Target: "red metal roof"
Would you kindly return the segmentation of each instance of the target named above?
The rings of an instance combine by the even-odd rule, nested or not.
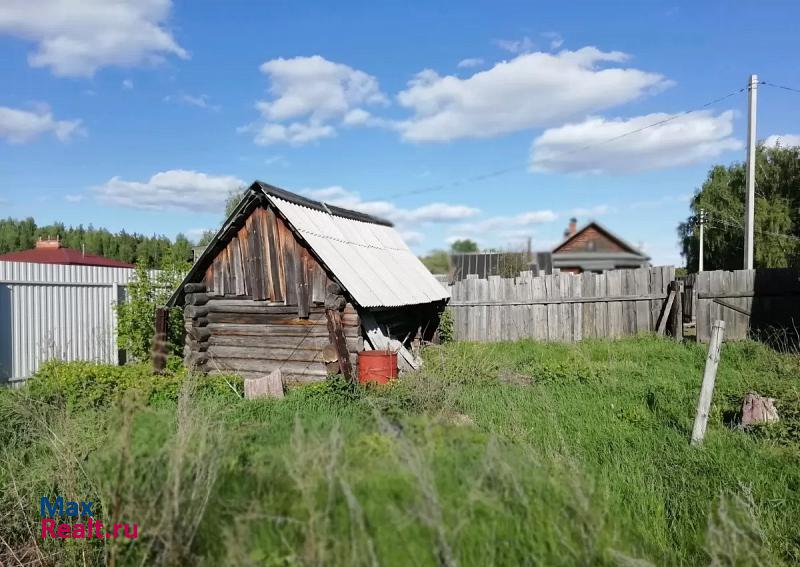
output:
[[[58,247],[38,247],[33,249],[15,252],[0,255],[0,261],[4,261],[74,265],[98,266],[122,268],[133,268],[133,265],[117,260],[91,254],[84,254],[80,250]]]

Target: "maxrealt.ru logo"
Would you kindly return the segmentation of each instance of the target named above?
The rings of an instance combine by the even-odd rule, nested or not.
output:
[[[124,537],[128,539],[136,539],[138,535],[138,524],[109,524],[104,532],[104,523],[94,520],[93,501],[65,501],[63,497],[59,496],[52,500],[43,496],[40,501],[41,529],[41,539],[51,538],[58,539],[71,539],[114,538]],[[69,523],[65,522],[58,523],[56,519],[69,519],[73,522],[77,519],[85,519],[84,522]]]

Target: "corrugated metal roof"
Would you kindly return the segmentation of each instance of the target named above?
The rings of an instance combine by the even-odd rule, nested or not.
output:
[[[91,254],[85,254],[80,250],[59,247],[57,248],[37,248],[21,251],[7,253],[0,256],[0,261],[37,263],[42,264],[77,265],[110,267],[119,268],[133,268],[134,266],[121,261]]]
[[[406,245],[400,236],[392,227],[335,215],[291,202],[268,193],[269,199],[335,275],[353,298],[363,307],[391,307],[435,302],[449,298],[449,294]]]

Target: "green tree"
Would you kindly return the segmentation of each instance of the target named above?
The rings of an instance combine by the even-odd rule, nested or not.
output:
[[[800,265],[800,147],[783,147],[767,148],[759,145],[756,156],[756,183],[754,245],[754,262],[756,267],[787,267]],[[726,167],[719,165],[711,169],[706,180],[690,202],[691,214],[678,228],[680,243],[689,272],[696,272],[698,268],[699,236],[698,225],[700,209],[706,210],[707,220],[704,232],[704,269],[742,269],[744,250],[743,245],[744,233],[743,224],[746,181],[746,169],[744,163],[738,162]]]
[[[443,250],[433,250],[426,256],[419,258],[432,274],[447,274],[449,271],[449,256],[447,252]]]
[[[457,253],[469,253],[478,252],[479,250],[477,243],[469,239],[455,240],[451,245],[452,252]]]

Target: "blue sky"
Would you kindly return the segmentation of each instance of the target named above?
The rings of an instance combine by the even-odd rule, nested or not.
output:
[[[530,235],[537,250],[558,242],[570,216],[598,220],[634,244],[641,243],[656,263],[680,263],[674,228],[688,214],[688,197],[701,184],[710,165],[744,159],[747,93],[742,92],[720,103],[613,142],[606,140],[700,106],[745,86],[750,72],[769,82],[800,88],[796,25],[800,12],[797,2],[344,2],[272,2],[121,0],[112,6],[100,0],[5,0],[0,6],[0,215],[162,234],[197,236],[202,229],[217,227],[227,191],[255,179],[393,219],[415,252],[445,247],[455,237],[470,237],[487,247],[516,248]],[[792,140],[800,133],[799,94],[762,86],[759,91],[758,138]]]

